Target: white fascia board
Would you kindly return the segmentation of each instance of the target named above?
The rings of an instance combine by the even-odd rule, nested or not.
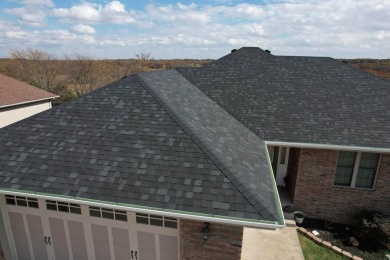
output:
[[[367,147],[355,146],[335,145],[321,144],[305,143],[293,142],[271,141],[265,141],[265,145],[278,146],[294,147],[303,148],[322,149],[333,150],[339,150],[354,151],[369,152],[386,153],[390,153],[390,148],[383,148]]]
[[[81,204],[90,206],[111,208],[125,211],[129,211],[148,214],[163,215],[169,217],[173,217],[181,219],[185,219],[201,221],[206,222],[214,222],[223,224],[236,225],[255,228],[270,229],[280,229],[285,227],[284,219],[282,224],[276,222],[268,221],[247,221],[243,219],[231,218],[224,218],[221,216],[216,216],[204,214],[199,214],[187,212],[178,212],[155,208],[139,207],[136,205],[129,205],[113,203],[110,203],[102,201],[97,201],[68,197],[59,196],[53,195],[49,195],[31,192],[24,192],[16,191],[12,190],[0,189],[0,194],[7,195],[11,195],[28,197],[40,199],[55,200],[64,202]]]
[[[47,100],[48,101],[49,101],[56,98],[61,97],[59,96],[54,96],[54,97],[39,99],[33,100],[22,102],[16,103],[0,106],[0,108],[3,108],[16,106],[30,103],[34,103]]]

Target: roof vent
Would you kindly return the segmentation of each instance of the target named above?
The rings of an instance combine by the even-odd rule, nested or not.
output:
[[[271,51],[267,50],[264,51],[268,53],[271,54]]]
[[[236,50],[237,49],[233,49],[232,51],[231,49],[231,53],[235,52]]]

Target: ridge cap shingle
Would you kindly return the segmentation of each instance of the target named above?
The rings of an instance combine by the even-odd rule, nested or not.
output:
[[[273,178],[270,172],[265,145],[261,139],[212,100],[175,70],[142,73],[138,75],[145,88],[166,107],[168,112],[193,138],[209,158],[211,158],[218,167],[259,213],[264,220],[279,221],[278,203],[275,199]],[[224,123],[219,125],[216,123]]]

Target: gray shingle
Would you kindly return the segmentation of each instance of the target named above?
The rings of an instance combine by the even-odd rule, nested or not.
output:
[[[209,98],[201,91],[175,71],[158,71],[139,74],[144,86],[168,112],[180,126],[196,143],[199,147],[209,158],[213,157],[213,162],[224,175],[224,183],[218,183],[222,193],[226,187],[232,184],[239,190],[260,215],[261,219],[277,221],[280,217],[278,210],[278,202],[275,197],[273,178],[268,163],[268,157],[264,143],[261,139]],[[205,166],[198,163],[195,169],[202,171]],[[219,190],[215,189],[210,191],[219,194]],[[225,142],[220,140],[230,140]],[[195,181],[195,185],[200,184]]]
[[[258,212],[231,182],[223,187],[221,181],[225,175],[194,141],[156,100],[139,81],[137,77],[132,76],[95,91],[76,100],[53,108],[37,115],[1,129],[0,130],[0,189],[18,189],[22,191],[47,193],[55,195],[68,195],[83,199],[100,200],[111,203],[121,203],[174,210],[184,209],[190,213],[214,214],[219,212],[212,207],[212,201],[219,195],[217,201],[222,205],[241,203],[245,204],[245,217],[254,220],[262,219]],[[236,217],[244,215],[238,210],[227,210],[222,217]],[[194,187],[201,187],[203,192],[195,192]],[[213,181],[210,176],[216,177],[217,182]],[[206,207],[201,203],[207,199]],[[202,186],[193,186],[196,182]],[[197,168],[201,163],[204,168]],[[188,197],[192,192],[192,199]]]
[[[201,68],[182,68],[177,70],[227,111],[263,139],[267,141],[275,141],[382,148],[390,149],[390,104],[389,100],[390,82],[362,71],[330,58],[276,56],[269,54],[258,48],[242,48],[212,63]]]

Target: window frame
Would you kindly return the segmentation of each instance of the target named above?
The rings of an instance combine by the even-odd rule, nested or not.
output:
[[[67,202],[54,200],[49,200],[45,199],[46,210],[50,212],[54,212],[70,214],[78,215],[82,215],[81,205],[76,203]],[[63,210],[61,210],[59,209],[64,207],[67,207],[67,211]],[[72,211],[72,209],[77,209],[77,213],[76,211]]]
[[[370,152],[358,151],[344,150],[342,151],[338,151],[337,155],[337,159],[334,172],[333,179],[333,187],[342,188],[360,189],[363,190],[374,190],[375,188],[378,175],[382,157],[382,153]],[[379,154],[379,156],[375,173],[375,175],[372,186],[371,188],[356,187],[356,182],[359,170],[362,153],[372,153]],[[352,174],[351,183],[347,186],[339,185],[335,184],[337,169],[340,156],[340,152],[344,152],[345,151],[352,152],[356,152],[356,156]]]
[[[178,218],[164,216],[160,215],[143,213],[137,213],[136,211],[135,216],[135,220],[136,224],[154,227],[173,229],[174,229],[178,230],[179,226],[178,227],[179,222]],[[161,220],[161,225],[158,225],[150,223],[154,220]],[[175,227],[171,226],[169,226],[169,223],[175,223]],[[147,220],[146,222],[142,222],[138,220],[140,219]]]
[[[103,207],[93,206],[88,206],[89,216],[91,217],[103,219],[107,220],[111,220],[123,222],[128,222],[129,220],[129,218],[127,214],[127,211]],[[99,215],[95,215],[90,212],[97,213],[99,213]],[[112,218],[107,216],[109,215],[107,214],[112,214]]]

